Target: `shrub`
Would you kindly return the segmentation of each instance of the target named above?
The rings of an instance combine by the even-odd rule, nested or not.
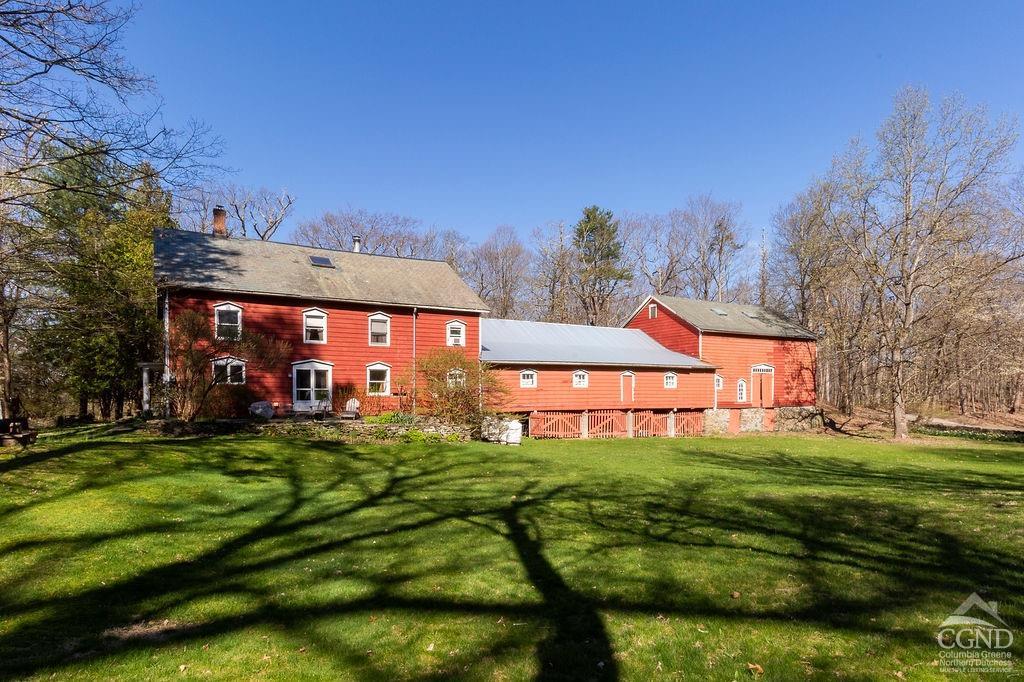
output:
[[[417,360],[419,378],[418,405],[425,413],[451,423],[479,425],[484,415],[491,413],[503,403],[506,396],[506,389],[496,374],[488,365],[468,356],[461,349],[435,349]]]

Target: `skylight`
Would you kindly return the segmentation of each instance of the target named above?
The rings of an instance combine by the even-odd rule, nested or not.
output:
[[[310,255],[309,259],[312,265],[318,267],[331,268],[335,267],[332,261],[329,257],[316,255]]]
[[[722,316],[727,316],[727,312],[726,311],[716,307],[712,307],[711,310],[713,312],[717,315]]]
[[[753,312],[747,311],[743,311],[743,314],[749,318],[754,319],[759,319],[757,315]]]

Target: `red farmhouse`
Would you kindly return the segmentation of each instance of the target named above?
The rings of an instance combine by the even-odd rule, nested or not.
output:
[[[337,251],[168,229],[158,231],[155,240],[156,275],[167,329],[182,310],[198,310],[207,315],[218,334],[230,334],[241,328],[289,341],[292,355],[283,366],[260,371],[246,368],[243,359],[223,358],[229,383],[244,383],[256,395],[275,404],[279,411],[307,411],[331,404],[332,394],[341,388],[372,397],[377,409],[399,409],[401,398],[411,398],[412,386],[398,386],[400,380],[409,376],[415,357],[438,347],[460,347],[473,357],[479,356],[479,318],[487,307],[445,262]],[[166,365],[173,370],[174,358],[165,358]]]
[[[368,398],[363,409],[409,409],[416,405],[416,361],[432,349],[454,347],[493,366],[508,388],[507,411],[529,416],[531,432],[536,436],[589,437],[625,435],[677,435],[711,432],[790,428],[811,414],[815,401],[815,335],[764,309],[660,296],[648,298],[622,329],[481,318],[487,307],[446,262],[362,254],[356,237],[351,252],[226,237],[218,220],[215,235],[167,229],[155,235],[155,268],[165,328],[171,328],[175,317],[185,310],[201,311],[217,335],[232,335],[243,328],[290,342],[292,356],[275,368],[246,367],[245,358],[219,357],[209,371],[221,373],[226,383],[243,385],[253,397],[271,402],[280,413],[330,409],[339,396],[352,393]],[[163,366],[169,376],[176,366],[167,346]]]

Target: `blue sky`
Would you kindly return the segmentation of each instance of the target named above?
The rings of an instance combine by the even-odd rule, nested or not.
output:
[[[512,224],[523,234],[552,220],[574,221],[584,205],[595,203],[619,212],[664,212],[700,191],[743,204],[743,219],[754,235],[768,225],[772,212],[823,170],[853,135],[872,136],[901,85],[922,85],[936,95],[958,92],[998,113],[1016,116],[1024,110],[1024,3],[729,3],[375,2],[369,3],[185,2],[147,0],[127,34],[128,59],[157,80],[169,122],[200,118],[226,143],[222,163],[237,170],[233,182],[290,190],[298,199],[292,224],[326,210],[350,206],[405,214],[482,239],[496,224]]]

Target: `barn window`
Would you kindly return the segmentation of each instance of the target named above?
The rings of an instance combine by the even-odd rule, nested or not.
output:
[[[589,384],[589,373],[584,370],[576,370],[572,376],[572,386],[575,388],[588,388]]]
[[[456,320],[446,323],[446,342],[448,346],[465,346],[466,326],[464,322]]]
[[[231,357],[217,359],[213,361],[213,384],[225,384],[240,385],[245,384],[245,362],[237,358]]]
[[[390,316],[382,312],[378,312],[369,316],[369,345],[376,346],[390,346]]]
[[[242,319],[242,309],[238,306],[229,302],[225,302],[214,306],[215,326],[215,335],[217,339],[224,340],[236,340],[240,338]]]
[[[537,373],[533,370],[522,370],[520,373],[520,388],[537,388]]]
[[[741,379],[737,381],[737,402],[746,402],[747,398],[747,384],[745,380]]]
[[[663,384],[665,389],[677,389],[677,375],[672,372],[668,372],[664,374],[663,380]]]
[[[648,305],[648,313],[649,319],[653,319],[657,318],[657,305],[653,303]]]
[[[375,363],[367,366],[367,394],[379,396],[390,395],[390,366],[384,363]]]
[[[723,377],[719,375],[715,375],[714,384],[716,390],[721,390],[724,386],[724,381]]]
[[[447,373],[447,384],[449,388],[465,387],[467,375],[466,371],[460,368],[454,368]]]
[[[327,342],[327,312],[316,308],[305,310],[303,313],[304,343],[316,343],[323,344]]]

